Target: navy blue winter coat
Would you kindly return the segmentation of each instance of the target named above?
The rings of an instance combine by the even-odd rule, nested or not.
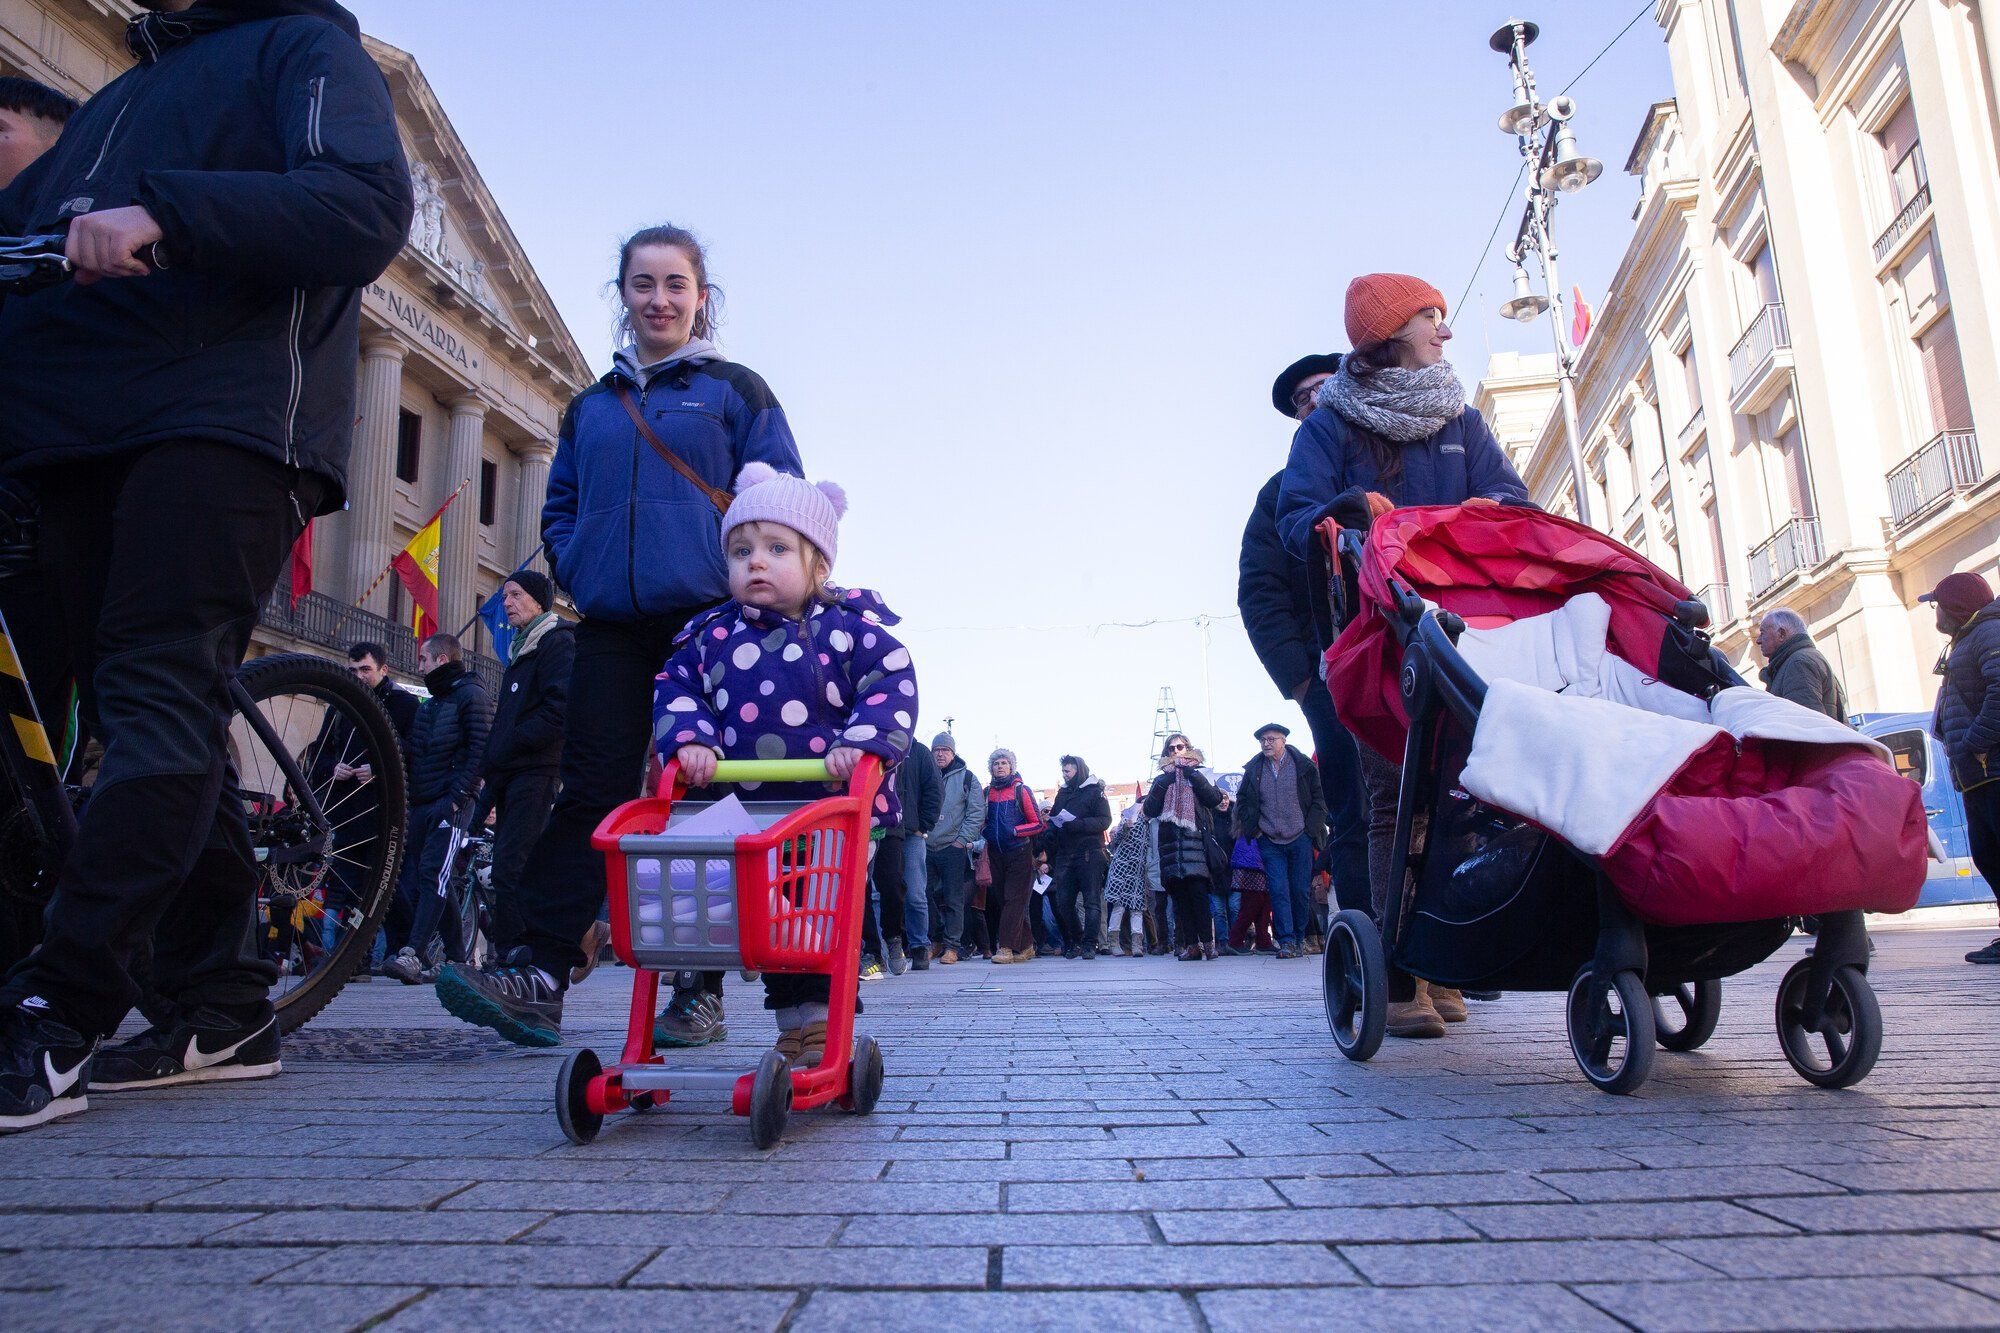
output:
[[[619,386],[631,391],[656,436],[710,485],[727,492],[744,464],[757,460],[798,476],[803,470],[784,412],[757,373],[727,360],[676,363],[654,375],[644,389],[617,367],[571,402],[562,419],[542,517],[542,532],[558,580],[585,616],[626,621],[714,606],[729,596],[719,513],[713,502],[664,460],[642,437],[616,396]]]
[[[1954,786],[1963,791],[2000,777],[2000,599],[1979,610],[1951,640],[1942,664],[1942,676],[1933,719],[1933,730],[1949,757]]]
[[[1273,475],[1259,492],[1241,541],[1237,601],[1251,645],[1281,694],[1289,699],[1299,687],[1317,681],[1319,655],[1331,641],[1331,627],[1317,625],[1311,586],[1311,564],[1292,557],[1278,536],[1277,507],[1283,471]]]
[[[172,439],[201,438],[237,445],[329,478],[323,513],[340,507],[355,415],[360,291],[391,263],[409,233],[413,198],[387,85],[360,43],[356,20],[333,0],[208,0],[161,26],[192,34],[147,56],[96,94],[69,120],[57,144],[0,194],[0,234],[57,232],[78,214],[138,204],[156,218],[168,267],[143,277],[63,284],[0,302],[0,465],[8,469],[114,454]]]
[[[1278,534],[1295,559],[1307,560],[1315,527],[1344,497],[1350,504],[1369,490],[1385,494],[1398,506],[1455,505],[1475,496],[1524,505],[1528,500],[1526,487],[1478,411],[1470,406],[1430,438],[1401,446],[1402,472],[1394,484],[1383,484],[1365,433],[1329,407],[1317,408],[1297,430],[1282,478],[1278,503]]]

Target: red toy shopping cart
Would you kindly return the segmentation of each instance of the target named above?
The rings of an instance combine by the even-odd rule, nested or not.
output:
[[[579,1145],[595,1139],[607,1114],[624,1109],[646,1111],[679,1090],[729,1089],[733,1113],[749,1117],[753,1144],[769,1148],[781,1138],[791,1110],[835,1102],[858,1115],[871,1112],[880,1093],[884,1067],[874,1040],[853,1034],[871,815],[882,772],[880,760],[868,755],[856,766],[846,793],[807,801],[742,801],[761,831],[725,838],[675,830],[713,803],[687,801],[675,763],[665,765],[657,796],[628,802],[604,818],[592,842],[607,858],[613,952],[636,973],[622,1060],[607,1069],[587,1047],[568,1056],[558,1077],[557,1114],[565,1134]],[[776,1050],[767,1051],[754,1071],[746,1073],[668,1067],[653,1046],[653,1022],[661,972],[730,970],[828,975],[831,979],[825,1053],[817,1066],[796,1068]],[[822,761],[719,761],[714,784],[830,781]]]

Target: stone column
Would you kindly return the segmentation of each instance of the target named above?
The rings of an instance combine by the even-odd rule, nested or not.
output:
[[[340,582],[328,592],[354,602],[393,557],[392,524],[402,371],[408,348],[391,334],[370,335],[363,344],[358,397],[359,415],[347,470],[348,512],[329,526],[345,531],[345,554],[328,566],[341,569]],[[385,615],[389,596],[386,581],[365,604],[365,608]]]
[[[448,404],[451,414],[447,449],[446,494],[466,481],[466,487],[443,513],[439,601],[441,629],[455,633],[476,611],[477,528],[483,429],[488,407],[484,400],[473,394],[454,399]]]
[[[546,497],[548,481],[555,450],[553,443],[534,441],[519,447],[519,493],[515,532],[508,547],[510,559],[517,559],[539,543],[541,514]]]

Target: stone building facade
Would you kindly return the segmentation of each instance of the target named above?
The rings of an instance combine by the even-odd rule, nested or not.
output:
[[[1993,29],[1970,0],[1660,0],[1655,15],[1670,52],[1674,96],[1652,106],[1625,167],[1639,182],[1635,232],[1579,361],[1582,442],[1597,523],[1681,577],[1711,604],[1719,646],[1749,667],[1756,618],[1781,605],[1799,611],[1842,675],[1854,708],[1865,711],[1927,708],[1940,641],[1917,595],[1957,568],[1993,575],[2000,548],[2000,184]],[[1538,501],[1574,512],[1562,414],[1551,410],[1523,470]]]

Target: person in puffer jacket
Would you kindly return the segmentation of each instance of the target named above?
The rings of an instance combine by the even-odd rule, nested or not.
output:
[[[845,493],[828,481],[815,485],[754,462],[744,469],[724,525],[732,599],[685,630],[656,684],[654,738],[662,760],[676,760],[691,787],[711,781],[717,759],[823,759],[834,781],[823,783],[747,783],[738,788],[761,799],[806,800],[842,791],[864,753],[880,758],[885,775],[874,799],[874,828],[898,827],[902,811],[889,772],[909,754],[919,694],[910,653],[886,628],[898,621],[874,592],[830,586]],[[776,1049],[797,1065],[817,1065],[824,1051],[831,978],[824,975],[767,974],[765,1007],[775,1012],[779,1035]]]
[[[1917,600],[1935,604],[1937,627],[1950,640],[1937,668],[1941,678],[1931,729],[1949,758],[1952,783],[1961,795],[1966,814],[1971,859],[2000,899],[2000,606],[1986,580],[1976,573],[1962,571],[1946,576],[1937,587]],[[1968,963],[2000,963],[2000,938],[1966,955]]]
[[[606,899],[602,856],[590,846],[591,833],[613,808],[638,795],[648,749],[655,677],[685,626],[730,596],[721,518],[732,502],[728,487],[744,465],[756,460],[793,474],[802,468],[783,410],[757,373],[725,359],[713,341],[717,299],[701,243],[686,229],[663,224],[636,232],[620,248],[617,281],[625,342],[606,376],[574,399],[563,414],[542,517],[542,532],[552,571],[580,609],[560,771],[561,793],[519,879],[522,934],[499,969],[475,974],[447,966],[438,978],[438,999],[451,1013],[523,1045],[559,1043],[564,992],[586,962],[583,944]],[[676,987],[654,1026],[656,1043],[679,1048],[709,1044],[726,1038],[718,971]]]
[[[1029,919],[1036,875],[1037,839],[1046,827],[1033,792],[1020,774],[1015,752],[1003,748],[994,750],[987,761],[992,781],[987,786],[984,834],[992,876],[987,912],[995,950],[992,961],[998,965],[1030,961],[1037,955]]]
[[[1083,760],[1074,755],[1063,755],[1061,763],[1064,780],[1051,805],[1043,842],[1053,883],[1050,890],[1065,958],[1095,960],[1103,915],[1105,881],[1108,865],[1104,836],[1112,821],[1103,781],[1093,775]]]

